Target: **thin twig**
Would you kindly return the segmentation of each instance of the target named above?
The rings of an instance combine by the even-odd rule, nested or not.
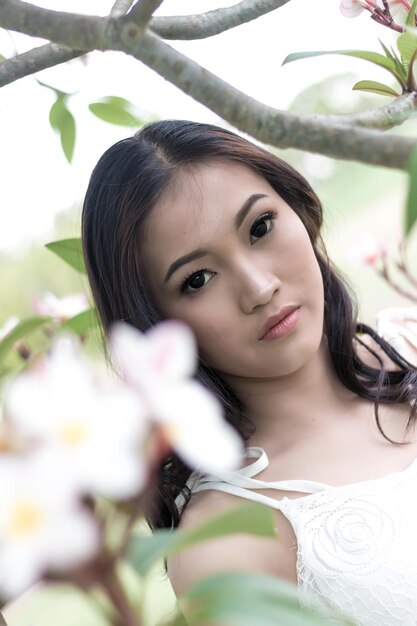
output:
[[[126,14],[130,9],[134,1],[135,0],[115,0],[115,1],[109,15],[114,18],[117,18],[122,16]]]
[[[138,26],[142,28],[146,26],[151,19],[153,14],[161,4],[162,4],[163,0],[139,0],[133,7],[127,16],[128,20],[134,22]]]
[[[386,262],[384,259],[382,269],[378,268],[376,270],[377,274],[379,274],[396,292],[405,297],[413,302],[417,302],[417,294],[415,294],[402,287],[392,280],[392,279],[389,275],[388,271],[388,267]]]

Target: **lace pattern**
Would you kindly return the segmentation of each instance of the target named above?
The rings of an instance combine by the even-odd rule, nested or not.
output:
[[[417,464],[413,463],[406,471],[376,480],[340,488],[331,488],[327,491],[293,500],[285,499],[280,501],[280,508],[293,525],[297,540],[297,573],[300,604],[304,607],[334,609],[350,617],[360,626],[417,626]],[[338,624],[337,619],[328,622]]]

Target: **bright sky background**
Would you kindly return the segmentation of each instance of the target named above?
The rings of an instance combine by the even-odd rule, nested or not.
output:
[[[104,150],[116,141],[130,134],[129,129],[109,125],[96,119],[88,110],[89,102],[107,95],[119,95],[129,99],[145,112],[153,113],[165,118],[178,118],[221,123],[218,117],[141,64],[121,53],[95,53],[90,56],[87,66],[78,61],[47,70],[36,76],[45,82],[66,91],[77,92],[68,104],[76,118],[78,134],[73,162],[69,167],[61,150],[58,138],[49,126],[48,113],[54,99],[52,92],[38,86],[33,77],[27,77],[1,89],[0,102],[0,137],[1,207],[0,252],[23,252],[28,244],[34,241],[44,243],[51,229],[55,215],[82,199],[92,169]],[[354,72],[362,79],[386,80],[386,73],[359,60],[336,56],[329,56],[301,61],[281,67],[282,60],[291,52],[306,50],[330,50],[351,48],[379,50],[378,37],[383,37],[385,44],[394,40],[394,33],[374,23],[366,12],[356,19],[343,18],[339,10],[339,0],[291,0],[287,5],[253,22],[209,39],[190,42],[174,42],[170,44],[234,86],[266,104],[285,109],[297,93],[307,86],[335,73]],[[235,4],[238,0],[166,0],[157,14],[175,15],[201,12]],[[52,9],[105,15],[112,5],[110,0],[37,0],[37,5]],[[13,33],[14,44],[19,53],[44,42]],[[13,54],[13,45],[6,33],[0,33],[0,53],[6,56]],[[345,92],[339,96],[347,101],[357,97],[355,93]]]

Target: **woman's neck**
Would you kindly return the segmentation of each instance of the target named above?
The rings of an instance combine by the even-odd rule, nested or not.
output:
[[[325,337],[316,353],[300,369],[282,377],[271,379],[254,379],[225,377],[228,383],[243,402],[248,416],[257,430],[247,443],[250,445],[262,445],[269,441],[279,442],[279,446],[287,447],[305,438],[321,432],[331,426],[336,426],[338,419],[342,419],[360,399],[357,395],[346,388],[340,381],[335,373],[326,342]]]

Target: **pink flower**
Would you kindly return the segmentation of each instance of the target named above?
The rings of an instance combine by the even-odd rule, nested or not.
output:
[[[356,244],[346,251],[346,256],[347,260],[351,265],[358,266],[373,266],[387,254],[387,247],[386,238],[378,240],[370,233],[364,230],[358,232]]]
[[[345,17],[352,18],[357,16],[365,10],[372,12],[377,8],[385,9],[382,0],[340,0],[340,10]],[[410,3],[406,0],[388,0],[388,3],[392,16],[403,6],[408,12],[410,9]]]
[[[40,315],[54,317],[62,321],[64,321],[86,310],[88,303],[86,295],[83,293],[71,294],[61,298],[59,298],[50,292],[45,292],[42,297],[33,297],[33,309]]]

